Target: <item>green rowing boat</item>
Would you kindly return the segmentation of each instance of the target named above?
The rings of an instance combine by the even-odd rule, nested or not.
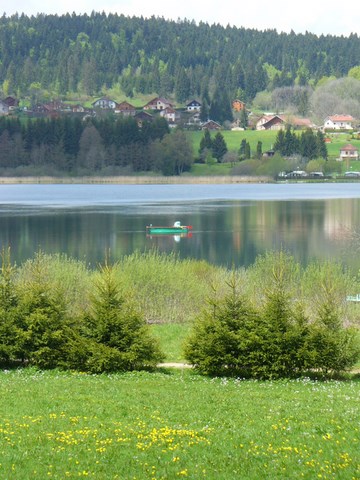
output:
[[[175,222],[173,226],[154,226],[152,225],[146,226],[146,231],[147,235],[152,235],[156,234],[165,235],[176,235],[185,234],[189,233],[192,229],[192,226],[187,225],[185,226],[181,225],[180,222]]]

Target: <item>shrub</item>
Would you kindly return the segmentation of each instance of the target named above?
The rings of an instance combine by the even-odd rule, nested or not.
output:
[[[185,345],[185,358],[189,361],[203,374],[220,375],[249,374],[249,356],[253,340],[249,340],[249,334],[257,323],[258,316],[245,297],[238,294],[235,279],[229,283],[230,291],[221,301],[214,298],[209,301],[209,305],[196,320],[193,330]]]
[[[106,264],[101,268],[94,284],[94,293],[91,297],[90,311],[86,313],[84,321],[84,335],[91,340],[88,350],[89,357],[83,365],[84,369],[95,372],[104,371],[127,370],[139,369],[148,366],[155,366],[163,357],[156,339],[151,337],[149,328],[140,314],[135,310],[134,306],[123,298],[115,274],[116,267]]]
[[[354,331],[344,327],[341,320],[342,304],[334,293],[337,277],[325,276],[322,291],[316,293],[321,300],[315,313],[310,318],[305,312],[304,304],[301,300],[302,290],[296,287],[301,278],[301,273],[293,258],[283,252],[278,252],[259,257],[251,273],[252,281],[259,280],[256,298],[256,308],[250,306],[249,296],[237,293],[235,275],[233,282],[229,284],[232,292],[219,301],[215,296],[210,302],[210,307],[199,316],[185,345],[185,356],[202,374],[221,375],[243,375],[262,379],[298,376],[310,370],[325,373],[344,371],[354,365],[360,354]],[[322,272],[330,272],[329,268],[324,268]],[[334,272],[339,274],[335,267]]]

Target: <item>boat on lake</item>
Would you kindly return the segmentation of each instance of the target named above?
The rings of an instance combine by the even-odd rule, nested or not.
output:
[[[188,234],[192,231],[192,226],[187,225],[183,225],[178,221],[176,221],[173,226],[155,226],[151,224],[148,226],[146,226],[146,234],[149,235],[175,235]]]

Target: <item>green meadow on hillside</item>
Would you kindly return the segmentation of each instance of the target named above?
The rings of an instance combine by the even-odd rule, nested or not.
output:
[[[252,153],[256,152],[257,142],[262,141],[262,151],[265,152],[272,149],[276,139],[278,131],[258,131],[254,130],[234,131],[221,131],[226,143],[229,151],[238,151],[242,140],[245,139],[249,142]],[[354,137],[348,133],[332,133],[332,134],[325,135],[332,140],[327,145],[328,154],[329,158],[335,158],[339,157],[340,149],[347,144],[350,143],[354,146],[360,149],[360,139]],[[190,134],[195,156],[196,154],[197,156],[201,139],[204,134],[202,131],[197,131]],[[360,169],[360,164],[357,162],[351,162],[354,170]],[[216,135],[214,132],[211,133],[212,137]],[[301,133],[299,130],[299,136]]]

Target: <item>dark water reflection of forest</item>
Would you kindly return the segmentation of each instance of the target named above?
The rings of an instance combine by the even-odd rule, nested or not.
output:
[[[112,260],[139,250],[142,252],[154,248],[162,252],[176,252],[182,258],[204,259],[214,264],[231,267],[252,264],[257,255],[269,250],[283,248],[292,253],[303,265],[314,259],[336,259],[358,269],[360,264],[357,259],[357,234],[360,228],[360,186],[343,184],[341,194],[337,185],[332,194],[332,190],[302,189],[289,184],[278,190],[263,185],[229,186],[146,186],[107,186],[66,185],[48,186],[32,185],[0,186],[0,246],[11,246],[13,260],[19,263],[30,257],[39,249],[49,253],[61,252],[86,261],[93,265],[103,260],[106,251],[110,249]],[[193,233],[190,238],[158,237],[147,237],[144,230],[147,224],[169,225],[177,220],[193,226]]]

